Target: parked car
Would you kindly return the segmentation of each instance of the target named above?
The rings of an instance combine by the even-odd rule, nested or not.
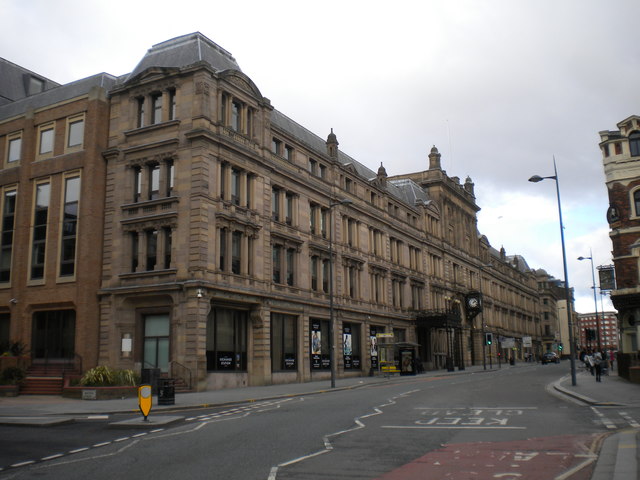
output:
[[[541,364],[552,363],[558,363],[560,362],[560,358],[558,356],[555,352],[545,352],[542,356]]]

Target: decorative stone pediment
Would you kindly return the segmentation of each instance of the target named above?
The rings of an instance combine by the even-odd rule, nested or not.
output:
[[[240,72],[236,71],[225,71],[227,72],[222,72],[221,77],[227,82],[254,97],[258,99],[262,99],[262,95],[257,87],[253,81],[247,76]]]

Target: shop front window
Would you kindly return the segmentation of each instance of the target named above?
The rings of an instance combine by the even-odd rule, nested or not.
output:
[[[246,371],[247,353],[247,331],[248,311],[218,307],[213,309],[209,315],[207,323],[206,354],[208,371]]]

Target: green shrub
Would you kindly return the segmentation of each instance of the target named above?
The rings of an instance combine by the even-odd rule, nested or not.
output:
[[[140,382],[140,376],[136,374],[133,370],[128,369],[126,370],[120,370],[116,371],[116,384],[123,386],[137,386]]]
[[[0,345],[0,353],[4,356],[14,356],[14,357],[27,355],[27,345],[19,341],[10,341]]]
[[[107,366],[98,366],[89,370],[85,373],[80,381],[80,385],[87,386],[136,386],[139,382],[139,377],[133,370],[114,370]]]
[[[0,372],[0,384],[9,385],[14,385],[22,383],[26,375],[26,373],[24,369],[17,367],[8,367]]]

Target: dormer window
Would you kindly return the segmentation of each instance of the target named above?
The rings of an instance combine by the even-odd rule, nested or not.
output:
[[[39,93],[41,93],[44,89],[44,81],[38,78],[34,77],[30,77],[28,87],[28,95],[33,95]]]

